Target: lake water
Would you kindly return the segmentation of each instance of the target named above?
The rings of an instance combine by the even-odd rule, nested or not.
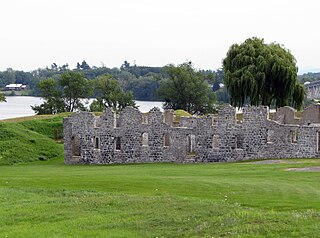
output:
[[[1,102],[0,105],[0,120],[3,119],[15,118],[19,117],[30,116],[35,115],[34,111],[30,107],[34,105],[39,105],[44,101],[39,97],[17,96],[7,96],[6,99],[7,102]],[[161,110],[162,106],[162,102],[146,101],[136,101],[136,103],[139,107],[140,112],[147,112],[154,107],[159,107]]]

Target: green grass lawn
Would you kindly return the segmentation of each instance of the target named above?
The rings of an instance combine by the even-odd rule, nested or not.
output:
[[[236,163],[192,164],[148,164],[95,166],[91,165],[63,165],[63,144],[54,142],[54,131],[62,128],[62,115],[56,116],[38,116],[4,121],[0,122],[0,237],[182,237],[320,237],[320,172],[290,172],[285,169],[293,167],[320,166],[320,159],[306,160],[289,160],[300,162],[296,164],[258,164]]]
[[[293,167],[320,166],[320,160],[297,160],[304,163],[294,164],[257,164],[235,163],[195,164],[151,164],[88,166],[64,165],[61,157],[50,161],[40,161],[32,163],[0,166],[0,237],[319,237],[320,225],[320,172],[289,172],[284,169]]]

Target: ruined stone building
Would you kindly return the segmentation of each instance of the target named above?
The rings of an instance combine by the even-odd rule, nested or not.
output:
[[[312,105],[303,111],[300,118],[297,118],[293,109],[289,107],[280,108],[273,116],[273,120],[269,119],[269,111],[267,107],[243,107],[243,120],[236,120],[236,109],[228,105],[222,108],[216,116],[210,117],[181,117],[178,121],[172,111],[161,112],[158,108],[154,108],[148,113],[142,113],[135,109],[129,107],[124,109],[119,115],[108,110],[101,116],[95,116],[88,112],[76,113],[64,119],[64,137],[65,163],[70,164],[76,163],[89,164],[134,163],[157,162],[177,162],[181,163],[235,161],[260,158],[320,158],[320,105]]]

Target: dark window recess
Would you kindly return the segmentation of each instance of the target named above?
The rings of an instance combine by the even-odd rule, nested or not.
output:
[[[99,137],[95,137],[94,140],[94,147],[95,149],[99,149],[100,147],[100,142]]]
[[[236,135],[235,140],[236,138],[236,149],[243,149],[243,139],[240,135]]]
[[[120,137],[116,137],[115,142],[115,149],[117,150],[121,150],[121,138]]]
[[[80,137],[78,136],[72,136],[71,140],[72,146],[72,156],[80,156],[80,150],[81,152],[80,145]]]

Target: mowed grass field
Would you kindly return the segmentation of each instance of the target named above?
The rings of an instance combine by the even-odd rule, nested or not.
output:
[[[320,237],[320,172],[300,172],[286,171],[286,168],[312,166],[320,166],[320,160],[292,160],[296,164],[260,164],[238,163],[190,164],[146,164],[93,166],[81,165],[64,165],[62,157],[47,161],[41,161],[22,164],[0,166],[0,237]]]
[[[41,116],[22,118],[0,122],[0,237],[182,237],[320,237],[320,172],[297,172],[285,170],[294,167],[320,166],[320,159],[284,160],[288,163],[272,164],[229,163],[199,164],[142,164],[120,165],[64,165],[63,160],[63,145],[60,141],[54,142],[54,131],[62,131],[62,116]]]

